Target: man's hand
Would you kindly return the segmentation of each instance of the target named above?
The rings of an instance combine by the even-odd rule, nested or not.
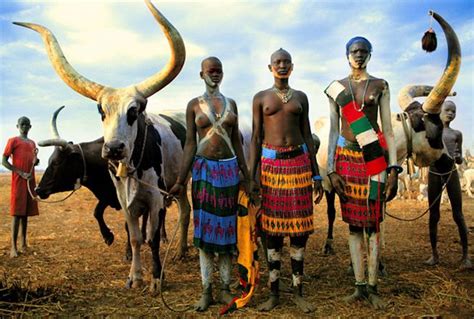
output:
[[[386,202],[390,201],[396,196],[398,188],[398,172],[393,168],[388,175],[387,183],[385,191],[386,197]]]
[[[313,182],[313,191],[315,198],[314,203],[317,204],[320,202],[323,196],[323,189],[322,184],[320,180]]]
[[[249,191],[250,201],[254,203],[258,203],[260,200],[260,189],[259,185],[255,180],[251,180],[249,184]]]
[[[170,196],[180,197],[185,193],[185,189],[186,190],[184,185],[180,183],[175,183],[172,188],[171,188],[169,192]]]
[[[331,183],[339,197],[342,203],[348,202],[347,201],[347,197],[345,194],[345,186],[346,188],[345,182],[340,175],[334,172],[329,175],[328,176]]]
[[[18,170],[17,173],[20,177],[26,180],[28,180],[30,178],[31,174],[20,170]]]

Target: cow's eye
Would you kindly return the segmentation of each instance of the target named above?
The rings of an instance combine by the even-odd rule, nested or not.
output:
[[[101,104],[98,104],[97,106],[99,114],[101,115],[101,119],[103,122],[105,118],[105,114],[101,106]]]
[[[130,107],[127,112],[127,121],[130,126],[137,120],[138,114],[138,108],[136,107]]]

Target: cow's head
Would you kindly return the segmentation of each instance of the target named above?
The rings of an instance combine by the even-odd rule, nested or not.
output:
[[[46,28],[40,25],[28,23],[14,23],[32,29],[40,33],[45,44],[48,55],[55,70],[67,85],[79,93],[97,102],[99,112],[103,121],[104,143],[102,153],[103,157],[110,160],[129,162],[133,149],[133,143],[137,134],[137,115],[145,111],[147,98],[157,92],[171,82],[179,73],[185,61],[185,49],[183,41],[179,33],[169,21],[151,4],[149,0],[145,0],[146,4],[161,27],[171,47],[171,56],[167,64],[162,70],[139,83],[131,85],[125,88],[114,88],[105,86],[89,80],[78,73],[67,61],[54,35]]]
[[[401,89],[399,93],[398,100],[400,106],[403,111],[408,113],[413,131],[413,152],[415,163],[419,166],[426,166],[440,158],[444,151],[442,137],[443,125],[440,117],[441,107],[447,96],[457,94],[451,91],[457,78],[460,69],[461,61],[461,51],[459,41],[456,34],[449,24],[440,16],[434,12],[429,13],[436,19],[443,29],[446,36],[448,51],[447,63],[443,74],[434,87],[425,85],[408,85]],[[428,96],[423,104],[415,100],[416,97],[423,97]]]
[[[84,165],[83,156],[78,148],[71,143],[61,138],[58,132],[56,122],[58,114],[64,107],[64,105],[54,112],[51,122],[51,131],[53,138],[37,142],[39,146],[55,146],[55,150],[49,159],[47,167],[35,191],[40,198],[45,199],[55,193],[72,190],[78,187],[84,174]]]

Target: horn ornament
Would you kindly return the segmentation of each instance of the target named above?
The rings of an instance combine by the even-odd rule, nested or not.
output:
[[[461,50],[458,38],[451,26],[439,15],[436,12],[430,11],[430,13],[433,17],[440,25],[445,33],[448,49],[448,54],[447,63],[444,72],[432,91],[431,91],[423,104],[423,110],[428,113],[435,114],[440,113],[442,104],[451,91],[458,76],[461,64]]]

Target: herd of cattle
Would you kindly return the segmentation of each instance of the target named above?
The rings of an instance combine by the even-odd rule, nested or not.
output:
[[[123,210],[129,235],[131,265],[127,283],[128,288],[143,284],[140,251],[141,244],[145,242],[151,246],[153,259],[151,287],[153,291],[158,287],[161,268],[159,256],[160,238],[164,223],[167,202],[165,194],[175,181],[183,153],[183,145],[186,131],[183,113],[164,114],[150,114],[146,112],[147,98],[164,88],[180,73],[185,60],[185,48],[183,40],[176,29],[149,1],[145,0],[147,6],[165,34],[171,49],[170,59],[163,69],[139,83],[123,88],[113,88],[91,81],[80,74],[69,64],[52,32],[41,25],[29,23],[14,23],[38,32],[44,41],[52,66],[65,83],[80,94],[97,102],[103,125],[104,136],[94,141],[74,144],[60,138],[55,125],[57,113],[53,116],[53,140],[43,141],[42,146],[56,146],[49,163],[36,191],[42,199],[54,193],[70,190],[82,185],[90,189],[99,201],[93,213],[98,221],[102,236],[107,244],[112,244],[114,237],[103,218],[104,209],[108,206]],[[427,166],[446,154],[442,139],[442,125],[439,116],[442,103],[450,93],[460,69],[461,53],[459,42],[455,32],[441,16],[433,12],[433,17],[442,27],[447,39],[448,59],[444,72],[434,87],[423,85],[411,85],[402,89],[399,95],[399,103],[404,113],[393,116],[392,120],[397,149],[397,158],[401,164],[408,156],[420,167]],[[320,144],[317,156],[320,172],[324,177],[327,158],[327,146],[329,127],[327,119],[319,119],[313,129],[318,135]],[[180,203],[180,220],[181,234],[178,255],[185,255],[187,246],[187,230],[189,225],[190,205],[185,197]],[[332,239],[332,228],[335,218],[334,193],[326,177],[323,183],[326,191],[329,223],[328,238]],[[244,147],[248,149],[250,131],[242,129]],[[417,101],[417,97],[427,97],[422,105]],[[139,225],[141,216],[146,225]]]

